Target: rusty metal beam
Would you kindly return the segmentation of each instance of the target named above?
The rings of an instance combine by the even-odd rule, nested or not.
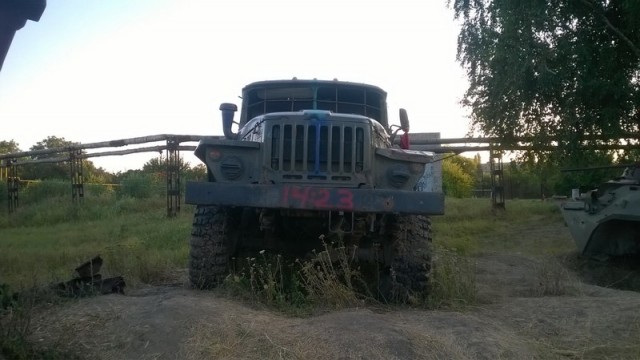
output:
[[[205,136],[197,135],[176,135],[165,134],[161,135],[156,135],[123,139],[106,141],[93,143],[79,144],[75,144],[67,147],[48,149],[43,149],[19,152],[8,154],[0,154],[0,160],[12,158],[17,158],[47,154],[64,153],[74,150],[81,150],[102,148],[111,147],[120,147],[130,145],[134,145],[152,142],[166,141],[169,139],[174,139],[179,142],[196,142]]]
[[[529,145],[505,146],[498,145],[492,146],[446,146],[424,145],[416,145],[412,144],[410,149],[415,150],[431,151],[437,153],[456,153],[488,151],[494,149],[498,149],[506,151],[552,151],[557,149],[557,147],[553,146],[534,147]],[[634,144],[630,145],[605,145],[581,146],[582,149],[605,150],[623,150],[640,149],[640,144]]]
[[[158,152],[163,151],[168,147],[165,145],[159,145],[157,146],[145,147],[132,149],[112,151],[108,151],[104,152],[83,154],[76,156],[83,159],[89,158],[105,156],[124,155],[136,153],[149,152]],[[64,157],[46,158],[41,159],[29,160],[17,160],[16,165],[32,164],[45,163],[55,163],[71,161],[69,156]],[[188,150],[193,151],[197,147],[193,146],[178,146],[178,150]]]
[[[454,152],[458,153],[476,151],[488,151],[493,147],[509,151],[532,150],[555,150],[556,146],[549,146],[535,147],[523,144],[509,145],[501,145],[499,139],[495,137],[435,138],[432,133],[410,133],[411,148],[418,150],[427,150],[441,153],[446,152]],[[197,142],[206,136],[202,135],[181,135],[162,134],[114,140],[83,144],[77,144],[62,148],[33,150],[0,155],[0,160],[47,154],[64,153],[74,150],[82,150],[112,147],[117,147],[169,140],[179,142]],[[118,151],[112,151],[90,154],[84,154],[85,158],[101,156],[122,155],[146,151],[161,151],[166,149],[165,144],[160,146]],[[601,150],[634,149],[640,148],[640,144],[616,145],[603,145],[588,146],[587,148]],[[640,134],[629,133],[622,136],[626,139],[640,139]],[[526,137],[512,139],[521,143],[531,142],[534,138]],[[450,146],[437,146],[441,145],[452,145],[455,144],[488,144],[484,146],[470,146],[466,145]],[[586,136],[585,139],[594,139],[609,140],[601,136]]]
[[[409,133],[410,144],[421,145],[456,144],[486,144],[499,145],[506,142],[504,140],[496,137],[474,137],[452,138],[435,138],[432,133]],[[517,137],[509,140],[515,143],[532,143],[536,139],[532,137]],[[599,135],[585,135],[583,140],[616,140],[605,136]],[[620,139],[629,139],[640,140],[640,133],[623,133],[620,137]],[[399,144],[399,139],[395,139],[394,144]],[[557,141],[557,139],[552,138],[548,141]]]

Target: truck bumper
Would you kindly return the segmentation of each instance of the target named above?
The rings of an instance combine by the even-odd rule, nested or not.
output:
[[[364,189],[305,186],[286,184],[275,185],[243,184],[236,184],[209,182],[187,182],[185,200],[186,204],[207,205],[226,205],[262,208],[312,210],[330,210],[354,212],[439,215],[444,214],[444,193],[409,191],[382,189]]]

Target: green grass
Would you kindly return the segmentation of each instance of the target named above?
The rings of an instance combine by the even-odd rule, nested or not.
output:
[[[484,252],[516,252],[535,256],[542,255],[555,255],[575,250],[575,245],[567,239],[566,234],[561,231],[549,231],[549,224],[558,224],[558,229],[562,230],[563,219],[557,204],[552,201],[528,200],[510,200],[506,202],[506,210],[492,211],[490,201],[486,199],[462,199],[446,198],[446,204],[445,215],[432,217],[433,225],[434,243],[440,246],[460,255],[477,255]]]
[[[177,218],[166,218],[165,197],[154,197],[142,200],[129,197],[116,197],[111,192],[99,196],[87,197],[81,205],[73,205],[68,196],[43,199],[34,204],[23,205],[12,215],[0,213],[0,283],[7,283],[13,288],[29,287],[70,279],[76,266],[97,255],[104,258],[103,276],[124,276],[128,286],[144,283],[162,282],[170,274],[187,267],[188,245],[193,209],[185,205]],[[463,261],[455,257],[471,256],[487,251],[516,251],[536,255],[553,254],[572,250],[573,245],[556,233],[536,235],[536,230],[551,222],[561,223],[561,216],[555,203],[533,200],[516,200],[507,202],[507,210],[493,214],[488,199],[456,199],[448,198],[446,202],[446,215],[433,217],[434,241],[442,262]],[[514,233],[523,235],[514,239]]]
[[[147,283],[162,281],[168,273],[185,268],[187,264],[188,246],[192,217],[192,206],[184,206],[177,218],[167,218],[164,198],[155,198],[142,201],[130,198],[97,197],[85,199],[81,205],[73,205],[69,198],[53,198],[44,200],[34,205],[20,207],[17,212],[4,218],[0,226],[0,283],[7,283],[13,288],[46,284],[70,279],[76,266],[99,254],[104,260],[102,276],[123,276],[129,286],[142,282]]]
[[[0,280],[2,305],[0,309],[0,353],[12,359],[75,359],[76,355],[51,348],[42,349],[27,340],[32,308],[42,301],[41,297],[23,296],[16,302],[11,297],[13,293],[28,294],[41,293],[50,284],[69,280],[75,276],[74,268],[99,254],[104,261],[101,271],[102,277],[122,276],[128,288],[144,284],[162,283],[168,279],[175,281],[175,273],[187,267],[188,247],[193,211],[193,206],[184,205],[181,212],[176,218],[168,218],[166,214],[166,198],[157,196],[141,200],[106,192],[96,196],[87,196],[81,204],[73,205],[69,195],[59,196],[53,196],[37,199],[33,197],[28,205],[22,204],[15,213],[0,212]],[[42,187],[52,188],[57,184]]]
[[[474,258],[484,253],[504,253],[519,254],[539,259],[540,263],[536,275],[541,285],[538,296],[557,295],[573,291],[568,273],[554,261],[558,257],[575,252],[575,244],[570,240],[557,204],[551,201],[529,200],[513,200],[507,201],[505,210],[492,211],[490,199],[464,199],[446,198],[445,215],[432,217],[434,245],[436,249],[433,266],[432,281],[433,287],[427,302],[429,308],[445,308],[462,309],[476,304],[477,300]]]
[[[80,206],[72,204],[68,196],[43,199],[34,204],[22,205],[16,213],[9,216],[4,208],[0,218],[0,283],[9,283],[13,288],[68,279],[77,265],[99,254],[104,258],[103,275],[123,275],[129,284],[161,282],[168,273],[187,267],[188,245],[193,209],[185,205],[177,218],[166,218],[165,197],[154,197],[142,200],[129,197],[116,197],[111,192],[99,196],[87,197]],[[488,251],[514,251],[532,255],[551,255],[574,250],[574,244],[566,241],[566,235],[557,233],[539,233],[550,222],[561,224],[562,220],[556,204],[537,200],[508,200],[506,212],[492,213],[489,199],[459,199],[447,198],[445,216],[433,216],[434,245],[456,256],[471,256]]]

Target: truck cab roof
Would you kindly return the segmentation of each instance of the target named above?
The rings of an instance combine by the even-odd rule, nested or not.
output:
[[[275,112],[289,112],[305,110],[327,110],[333,113],[352,114],[364,116],[376,120],[388,129],[388,119],[386,101],[387,93],[379,87],[367,84],[334,80],[300,80],[295,78],[290,80],[277,80],[259,81],[246,85],[242,91],[243,106],[240,121],[240,127],[257,116]]]

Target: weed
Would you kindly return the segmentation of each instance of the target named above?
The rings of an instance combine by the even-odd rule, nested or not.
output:
[[[307,296],[307,299],[313,303],[336,308],[342,308],[357,305],[363,297],[363,291],[367,286],[357,286],[365,283],[359,270],[356,266],[354,257],[349,255],[355,253],[355,248],[348,250],[344,245],[340,244],[336,247],[332,244],[327,244],[323,239],[322,243],[325,250],[318,252],[314,251],[312,259],[306,261],[296,260],[298,267],[298,276]]]
[[[578,282],[569,272],[565,266],[559,262],[552,259],[539,262],[535,267],[536,283],[536,287],[532,291],[532,296],[549,296],[574,295],[579,291]]]
[[[431,276],[431,290],[426,300],[429,308],[458,308],[476,304],[477,300],[476,275],[475,266],[471,258],[463,257],[450,250],[441,247],[438,248],[434,259],[433,268]]]
[[[285,299],[285,286],[281,255],[269,257],[265,256],[265,250],[259,251],[259,259],[253,258],[246,258],[247,262],[249,275],[249,285],[252,293],[259,299],[270,305],[276,304],[280,305],[284,303]]]
[[[80,359],[76,355],[59,349],[49,348],[44,349],[37,346],[28,338],[32,330],[31,325],[32,317],[35,307],[39,304],[45,302],[50,302],[54,295],[53,292],[47,289],[35,288],[17,293],[13,293],[7,284],[0,284],[0,299],[2,306],[0,306],[0,359],[3,355],[9,359],[21,360],[34,359],[48,359],[52,360],[63,359]]]
[[[355,258],[356,248],[348,248],[340,244],[330,244],[323,241],[323,251],[312,251],[313,256],[306,260],[296,259],[288,266],[283,266],[285,257],[281,255],[271,255],[262,250],[257,258],[246,258],[246,265],[240,270],[233,271],[224,282],[224,287],[228,294],[257,302],[285,310],[293,308],[308,308],[312,306],[336,309],[352,307],[368,303],[380,305],[380,301],[374,295],[379,285],[377,277],[368,274],[377,274],[378,270],[375,264],[366,264],[365,270]],[[477,299],[475,267],[471,259],[461,256],[450,250],[441,248],[435,258],[431,281],[432,285],[428,294],[414,294],[408,304],[433,308],[458,308],[475,304]]]
[[[246,258],[245,264],[238,269],[234,269],[224,282],[223,287],[229,295],[254,301],[283,310],[308,309],[313,305],[322,307],[337,308],[343,308],[361,304],[364,300],[373,299],[355,263],[353,252],[340,245],[336,246],[323,242],[323,251],[312,251],[313,256],[308,259],[290,259],[280,254],[276,255],[270,254],[264,250],[260,251],[258,256]]]

